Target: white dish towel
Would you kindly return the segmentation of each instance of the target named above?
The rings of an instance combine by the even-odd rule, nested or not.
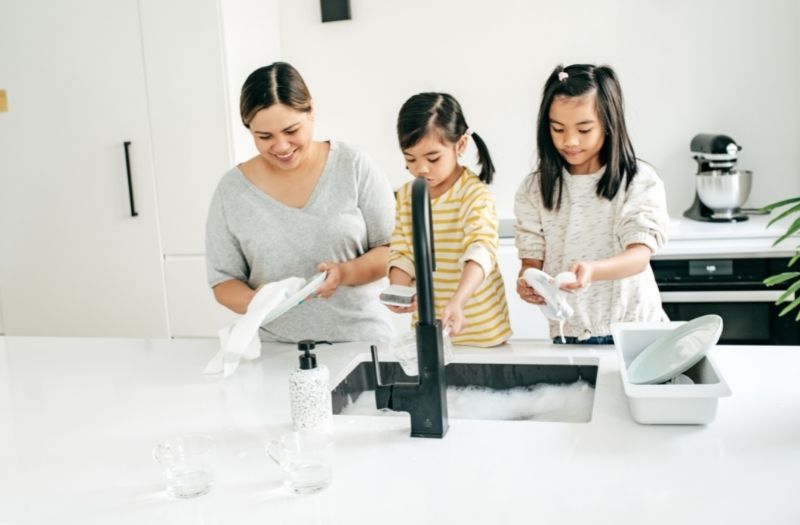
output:
[[[305,285],[305,280],[299,277],[291,277],[286,279],[270,283],[262,287],[252,299],[245,314],[234,323],[218,330],[221,346],[217,354],[210,360],[205,369],[204,374],[217,374],[222,373],[226,377],[230,376],[237,368],[242,357],[249,359],[257,359],[260,355],[260,349],[259,328],[263,320],[277,307],[301,289]]]

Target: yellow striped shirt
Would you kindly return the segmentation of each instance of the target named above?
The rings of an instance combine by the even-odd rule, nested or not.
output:
[[[469,260],[475,261],[483,268],[485,279],[464,307],[465,324],[460,333],[451,337],[454,344],[488,347],[503,344],[512,334],[503,282],[497,263],[498,237],[497,229],[498,225],[493,196],[488,187],[471,170],[465,169],[450,189],[431,202],[436,270],[433,274],[435,316],[440,319],[444,309],[458,288],[464,264]],[[398,190],[395,227],[391,240],[389,267],[397,267],[415,278],[413,254],[410,182]],[[412,319],[417,323],[416,311]]]

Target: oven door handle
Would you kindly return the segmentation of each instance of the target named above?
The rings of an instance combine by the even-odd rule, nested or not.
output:
[[[761,302],[774,303],[786,290],[747,290],[743,291],[692,291],[660,292],[662,303],[704,303]],[[784,301],[792,301],[796,298],[793,293]]]

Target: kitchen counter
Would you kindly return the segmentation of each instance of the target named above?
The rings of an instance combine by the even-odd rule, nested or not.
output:
[[[775,215],[751,215],[747,221],[732,223],[716,223],[696,221],[684,217],[670,218],[668,233],[668,243],[654,255],[653,259],[717,258],[738,257],[791,257],[800,243],[800,236],[796,236],[773,247],[772,243],[783,234],[792,221],[785,219],[769,227],[766,226]],[[501,219],[499,229],[502,245],[514,246],[513,227],[514,219]]]
[[[682,217],[670,219],[667,245],[654,255],[653,259],[736,257],[790,257],[794,254],[800,238],[796,236],[773,247],[773,242],[785,232],[791,222],[783,220],[768,227],[767,225],[774,215],[751,215],[747,221],[735,223],[713,223],[696,221]]]
[[[712,355],[734,394],[720,400],[716,420],[705,426],[644,426],[631,421],[613,347],[564,347],[522,342],[490,350],[456,348],[456,360],[496,362],[576,362],[599,365],[592,420],[587,423],[452,420],[444,440],[410,438],[407,417],[334,416],[336,451],[333,486],[313,496],[291,495],[281,485],[281,472],[264,454],[264,443],[290,429],[287,376],[297,357],[293,346],[265,345],[261,359],[244,363],[232,378],[206,377],[200,371],[218,348],[214,340],[163,340],[24,338],[0,337],[0,523],[5,525],[74,524],[222,524],[251,523],[308,524],[414,523],[549,524],[608,523],[620,524],[737,523],[800,524],[800,384],[794,369],[800,366],[800,347],[717,347]],[[165,437],[189,433],[214,435],[218,448],[217,486],[206,496],[186,501],[168,501],[163,494],[163,478],[150,453],[154,445]],[[368,355],[365,344],[342,344],[318,350],[319,361],[329,366],[335,380]]]

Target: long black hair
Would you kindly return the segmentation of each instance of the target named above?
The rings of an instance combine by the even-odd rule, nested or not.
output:
[[[250,122],[259,111],[277,104],[282,104],[298,111],[305,112],[310,112],[312,107],[310,93],[300,73],[290,64],[283,62],[274,63],[257,69],[248,76],[243,85],[240,97],[240,113],[244,126],[249,128]]]
[[[457,100],[449,94],[428,92],[415,95],[408,99],[403,105],[399,113],[397,123],[397,131],[400,147],[404,150],[415,145],[430,131],[434,130],[441,134],[442,138],[448,142],[455,143],[469,130],[461,107]],[[481,167],[479,179],[489,185],[492,181],[495,170],[486,143],[473,131],[471,135],[476,145],[478,154],[478,162]]]
[[[545,84],[537,121],[538,170],[542,195],[546,209],[560,208],[563,185],[562,170],[566,164],[553,143],[550,128],[549,111],[554,98],[559,96],[574,97],[585,95],[593,91],[596,93],[596,107],[601,126],[605,132],[605,141],[599,153],[600,162],[607,167],[596,188],[597,195],[611,200],[616,196],[624,178],[626,190],[637,172],[636,157],[628,134],[624,116],[622,90],[616,75],[611,67],[578,64],[565,67],[559,66],[554,69]]]

